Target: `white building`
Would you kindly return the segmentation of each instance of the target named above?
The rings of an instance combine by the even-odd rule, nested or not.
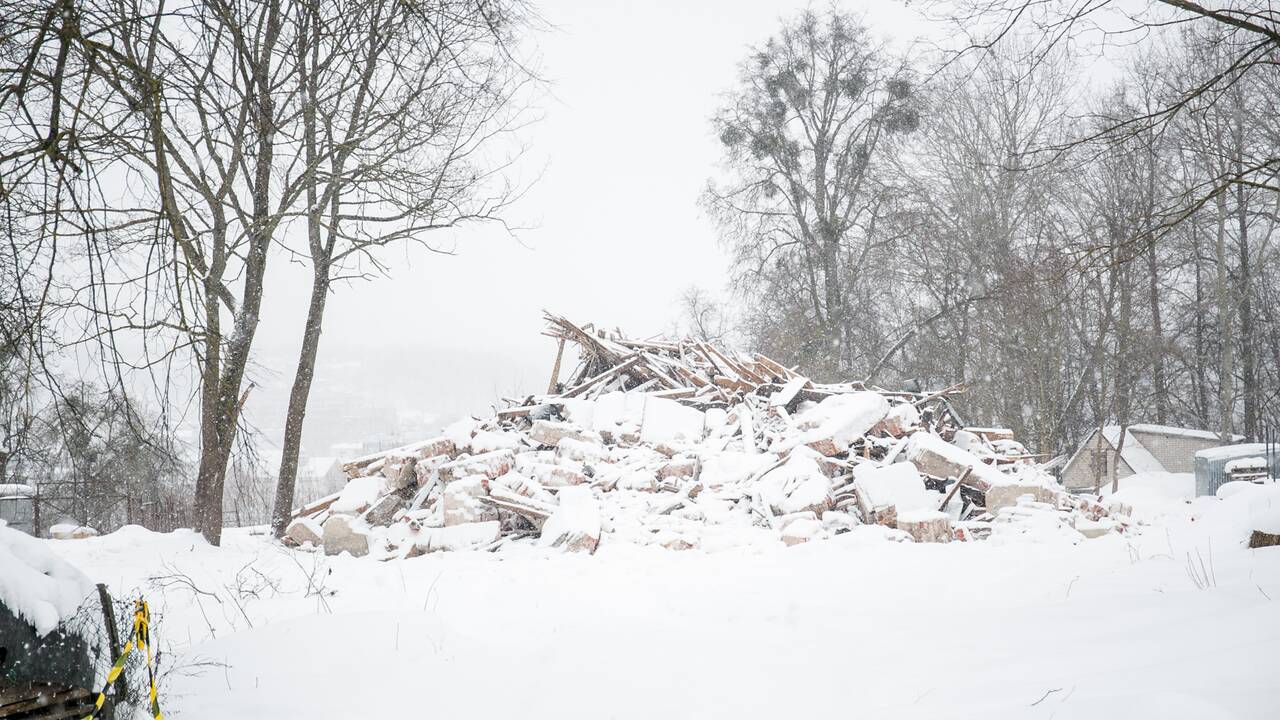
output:
[[[299,463],[295,492],[295,505],[304,504],[337,492],[345,485],[347,479],[338,457],[331,456],[304,458]]]
[[[1118,425],[1106,426],[1091,433],[1067,462],[1061,473],[1062,484],[1069,490],[1082,492],[1094,490],[1098,485],[1108,486],[1114,480],[1141,473],[1163,472],[1174,473],[1194,473],[1196,452],[1222,445],[1219,435],[1210,431],[1149,424],[1135,424],[1128,427],[1123,444],[1120,443],[1121,429]],[[1237,435],[1232,437],[1232,442],[1239,442],[1244,437]]]

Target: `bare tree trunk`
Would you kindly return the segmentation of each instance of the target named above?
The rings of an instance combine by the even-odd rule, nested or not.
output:
[[[1145,223],[1145,233],[1147,242],[1148,302],[1151,315],[1152,379],[1156,419],[1158,424],[1166,424],[1169,416],[1169,402],[1165,364],[1165,342],[1163,334],[1162,312],[1159,282],[1159,268],[1157,248],[1153,233],[1151,211],[1154,205],[1149,205]]]
[[[320,343],[323,315],[329,290],[329,267],[325,265],[315,269],[312,289],[300,355],[290,396],[285,427],[280,470],[272,518],[272,529],[275,537],[282,538],[292,512],[304,421]]]
[[[1239,261],[1238,281],[1235,290],[1239,298],[1240,328],[1240,356],[1242,379],[1244,434],[1252,440],[1257,437],[1258,405],[1259,389],[1256,374],[1255,337],[1252,307],[1252,290],[1250,260],[1250,250],[1248,242],[1248,202],[1245,186],[1238,184],[1236,188],[1238,235],[1237,241]],[[1242,162],[1237,159],[1238,173]]]
[[[1217,228],[1215,244],[1215,260],[1217,264],[1216,289],[1219,330],[1219,433],[1222,443],[1231,443],[1233,412],[1234,348],[1233,327],[1226,253],[1226,234],[1227,212],[1225,196],[1220,193],[1215,200],[1217,208]]]
[[[1124,446],[1132,412],[1133,381],[1132,364],[1130,357],[1131,339],[1131,291],[1128,280],[1127,260],[1126,267],[1119,273],[1121,285],[1120,294],[1119,320],[1117,330],[1117,369],[1115,382],[1117,414],[1121,429],[1121,433],[1116,450],[1117,460],[1112,475],[1112,493],[1118,491],[1118,474],[1119,458]]]
[[[1193,253],[1195,273],[1194,336],[1194,360],[1192,376],[1196,409],[1202,427],[1208,428],[1211,424],[1210,419],[1208,392],[1208,383],[1205,371],[1209,364],[1207,351],[1206,326],[1204,321],[1206,304],[1200,235],[1198,222],[1192,218]]]
[[[1118,493],[1119,467],[1123,459],[1122,453],[1126,443],[1129,424],[1127,418],[1120,423],[1119,435],[1117,445],[1115,451],[1115,461],[1110,463],[1111,485],[1111,493]]]
[[[329,268],[321,243],[321,212],[317,179],[317,112],[316,103],[318,92],[316,58],[319,52],[319,21],[312,7],[302,8],[297,51],[300,84],[303,98],[303,147],[307,170],[304,177],[307,212],[308,245],[312,261],[313,279],[299,360],[296,367],[287,410],[281,458],[272,515],[272,530],[275,538],[282,538],[292,513],[304,421],[317,357],[325,307],[330,283]]]
[[[273,231],[271,189],[276,132],[275,101],[272,94],[270,68],[281,30],[280,1],[272,0],[267,10],[264,39],[251,68],[253,88],[249,111],[257,143],[251,192],[251,223],[248,229],[249,245],[244,262],[245,278],[241,303],[235,314],[233,329],[220,371],[216,363],[207,363],[202,396],[206,405],[202,410],[202,454],[197,482],[195,515],[197,528],[211,544],[220,545],[223,523],[223,497],[226,472],[237,430],[241,400],[240,392],[260,316],[266,266]],[[218,312],[215,292],[207,295],[214,314]],[[216,356],[218,344],[212,342],[205,352]]]

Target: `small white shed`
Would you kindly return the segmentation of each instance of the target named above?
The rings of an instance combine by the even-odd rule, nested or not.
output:
[[[1099,485],[1108,485],[1113,479],[1151,472],[1194,473],[1196,453],[1202,450],[1222,445],[1218,434],[1210,431],[1150,424],[1136,424],[1128,426],[1123,444],[1120,443],[1121,427],[1117,425],[1106,426],[1091,433],[1063,467],[1061,477],[1064,487],[1071,491],[1081,492],[1092,491]],[[1238,442],[1244,438],[1234,434],[1231,442]]]

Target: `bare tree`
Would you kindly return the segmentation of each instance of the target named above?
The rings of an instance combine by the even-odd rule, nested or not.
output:
[[[724,148],[729,177],[725,185],[710,184],[703,199],[721,223],[723,241],[732,249],[739,287],[756,298],[771,298],[775,317],[781,304],[787,316],[774,319],[806,328],[827,340],[812,347],[818,365],[838,374],[851,368],[853,348],[850,309],[860,272],[869,254],[880,247],[873,227],[885,198],[880,194],[872,170],[895,136],[913,131],[918,123],[916,90],[906,61],[890,56],[855,18],[833,11],[823,16],[809,11],[788,22],[766,43],[754,49],[741,67],[739,83],[714,121]]]
[[[1182,30],[1211,33],[1222,41],[1223,62],[1215,65],[1214,71],[1171,78],[1164,100],[1143,113],[1101,127],[1087,140],[1105,137],[1130,137],[1177,119],[1196,104],[1215,104],[1244,77],[1273,70],[1280,55],[1280,10],[1266,0],[1246,0],[1212,3],[1185,0],[1158,0],[1132,5],[1111,0],[967,0],[957,3],[934,3],[929,13],[958,29],[964,40],[955,53],[962,55],[987,49],[1009,36],[1023,36],[1033,40],[1024,56],[1025,65],[1032,68],[1047,55],[1068,46],[1099,52],[1105,47],[1142,42],[1148,38]],[[1199,207],[1238,184],[1280,193],[1280,147],[1276,146],[1199,184],[1191,199],[1191,207]],[[1069,146],[1059,144],[1041,148],[1049,154],[1061,152]]]
[[[731,322],[725,307],[701,288],[692,285],[682,293],[679,302],[682,323],[676,327],[676,334],[685,334],[710,343],[719,343],[731,333]]]
[[[513,104],[517,93],[532,77],[507,54],[527,11],[518,3],[493,3],[458,0],[420,5],[391,0],[364,2],[324,2],[296,5],[296,50],[302,122],[298,139],[307,168],[303,178],[308,252],[312,268],[312,285],[299,359],[290,395],[272,522],[276,537],[282,536],[291,513],[307,402],[317,360],[326,301],[336,281],[361,275],[360,262],[382,269],[376,251],[398,240],[413,240],[437,251],[442,249],[427,240],[433,232],[469,221],[496,221],[515,194],[511,186],[491,182],[510,162],[485,163],[480,154],[526,119]]]

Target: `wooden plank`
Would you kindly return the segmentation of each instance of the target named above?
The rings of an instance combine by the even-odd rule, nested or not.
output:
[[[641,355],[637,353],[633,355],[626,361],[596,375],[557,397],[568,399],[576,396],[591,388],[594,384],[613,377],[629,369],[637,363],[640,359]]]
[[[696,388],[705,387],[711,383],[694,372],[682,366],[676,366],[675,369],[677,373],[689,381]]]
[[[767,383],[767,379],[756,374],[719,351],[713,346],[702,342],[702,346],[719,358],[725,364],[731,368],[741,378],[757,385]]]
[[[802,376],[797,376],[787,381],[780,391],[774,393],[770,398],[770,404],[773,406],[786,406],[794,399],[799,392],[807,386],[811,386],[811,382]]]
[[[295,510],[290,518],[297,518],[304,515],[309,516],[321,511],[328,509],[341,495],[342,490],[314,501]]]
[[[965,427],[964,430],[978,435],[988,442],[996,440],[1015,440],[1014,432],[1011,429],[1003,428]]]
[[[29,686],[10,688],[6,688],[0,698],[0,718],[24,718],[56,719],[82,717],[92,709],[96,695],[85,689],[43,684],[34,684]]]
[[[661,367],[661,361],[657,356],[646,354],[641,356],[641,361],[645,369],[654,377],[658,378],[663,384],[672,389],[685,386],[684,384],[677,381],[667,374],[666,370]],[[674,364],[673,367],[680,367]]]
[[[647,393],[653,397],[658,397],[670,399],[680,399],[689,398],[695,396],[699,391],[695,388],[684,387],[686,388],[679,388],[655,391]]]
[[[939,398],[954,394],[958,394],[968,391],[968,386],[964,383],[957,383],[944,389],[927,395],[913,403],[917,409],[928,403]]]
[[[563,354],[566,341],[563,337],[558,339],[558,345],[557,352],[547,392],[549,394],[553,394],[556,392]]]
[[[755,388],[751,384],[742,380],[736,380],[718,374],[713,380],[714,384],[722,388],[737,391],[750,392]]]
[[[792,371],[781,364],[768,357],[762,353],[756,352],[751,355],[755,361],[777,375],[780,378],[784,380],[788,379],[793,375]]]
[[[713,376],[717,374],[725,376],[729,376],[732,372],[732,368],[727,369],[722,367],[716,361],[712,354],[700,343],[695,343],[694,348],[705,358],[712,368],[713,372]]]
[[[964,472],[957,480],[957,481],[947,493],[939,507],[939,511],[945,511],[948,504],[972,472],[974,467],[970,466]]]

